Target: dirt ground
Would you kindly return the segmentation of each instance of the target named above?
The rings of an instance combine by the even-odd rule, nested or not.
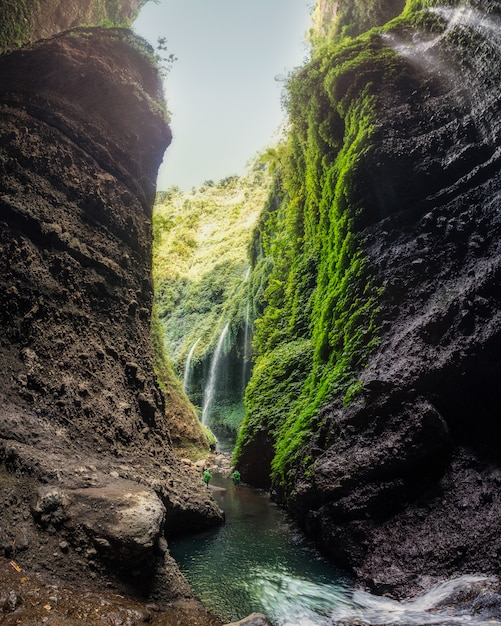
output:
[[[109,591],[83,590],[69,587],[62,582],[49,582],[39,575],[26,573],[14,560],[0,558],[0,623],[6,626],[45,624],[49,626],[95,626],[105,624],[134,626],[139,624],[148,623],[157,626],[220,626],[221,622],[209,613],[195,599],[180,600],[173,602],[167,607],[152,603],[142,603]]]

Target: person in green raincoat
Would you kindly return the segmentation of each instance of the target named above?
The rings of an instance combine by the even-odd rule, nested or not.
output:
[[[211,480],[212,476],[211,472],[209,470],[205,470],[203,474],[203,480],[207,487],[208,488],[210,480]]]

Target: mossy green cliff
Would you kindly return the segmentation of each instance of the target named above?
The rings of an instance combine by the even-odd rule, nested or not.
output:
[[[383,107],[382,96],[393,88],[415,89],[419,85],[414,70],[384,42],[379,33],[369,32],[354,39],[338,36],[313,49],[312,61],[295,73],[289,80],[287,108],[292,127],[287,142],[277,151],[278,171],[274,192],[262,217],[261,228],[256,234],[253,281],[259,280],[262,314],[256,321],[254,344],[256,359],[254,373],[246,395],[247,416],[240,433],[235,459],[237,464],[246,466],[246,448],[258,431],[266,431],[268,442],[274,446],[271,475],[276,482],[291,487],[293,474],[309,435],[319,428],[320,407],[334,397],[341,397],[346,405],[355,398],[360,387],[358,376],[378,341],[378,299],[383,287],[374,277],[362,244],[360,225],[380,209],[371,196],[366,174],[374,169],[378,140],[378,111]]]
[[[496,381],[501,340],[499,289],[499,219],[501,133],[499,96],[501,16],[498,3],[479,1],[468,3],[409,0],[404,6],[400,3],[318,2],[311,60],[290,77],[286,104],[290,122],[289,138],[274,152],[276,181],[252,242],[252,290],[256,312],[253,373],[245,394],[246,413],[234,457],[244,480],[272,488],[275,497],[289,509],[324,550],[375,588],[408,592],[423,574],[439,578],[469,572],[497,572],[500,499],[496,485],[500,453],[494,443],[501,433],[497,417],[501,399]],[[483,509],[479,520],[475,501]]]

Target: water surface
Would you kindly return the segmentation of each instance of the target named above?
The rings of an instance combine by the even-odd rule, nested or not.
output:
[[[226,621],[240,620],[254,611],[263,612],[272,620],[275,626],[303,626],[324,625],[330,623],[328,616],[335,606],[349,602],[349,579],[320,555],[303,535],[292,525],[283,512],[271,502],[267,494],[243,485],[235,486],[229,480],[216,475],[210,483],[221,488],[213,494],[226,515],[226,525],[193,537],[171,541],[170,549],[196,594],[209,609]]]
[[[226,622],[239,620],[255,611],[265,613],[276,626],[331,626],[335,624],[363,624],[367,626],[393,625],[398,626],[422,626],[436,624],[482,626],[501,625],[499,620],[479,615],[465,607],[463,613],[448,603],[458,593],[483,587],[489,583],[489,578],[480,576],[464,576],[437,584],[416,598],[400,601],[374,595],[353,587],[349,578],[324,559],[278,507],[273,504],[266,493],[242,485],[235,487],[229,480],[216,475],[211,483],[220,488],[214,492],[215,498],[226,514],[226,525],[195,536],[176,540],[170,544],[170,550],[197,595],[208,609]]]

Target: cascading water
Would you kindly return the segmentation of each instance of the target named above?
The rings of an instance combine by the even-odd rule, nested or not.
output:
[[[478,590],[490,582],[488,577],[466,575],[455,579],[444,581],[435,585],[427,592],[413,600],[405,601],[399,601],[381,596],[376,596],[361,590],[356,591],[350,596],[337,603],[330,615],[333,624],[342,623],[357,623],[375,626],[390,624],[405,626],[421,626],[437,624],[444,625],[451,625],[456,624],[464,626],[468,624],[479,626],[500,624],[499,620],[482,616],[459,611],[452,606],[453,598],[458,596],[461,592],[475,594],[474,590]]]
[[[492,66],[499,62],[501,55],[501,19],[470,6],[439,6],[426,9],[431,13],[441,17],[445,25],[444,30],[437,35],[427,36],[422,33],[415,33],[412,40],[405,40],[391,32],[382,35],[397,52],[425,70],[439,77],[455,91],[459,100],[465,101],[465,88],[468,92],[466,98],[471,109],[471,115],[474,120],[489,118],[488,109],[492,103],[498,101],[498,87],[496,82],[493,89],[489,88]],[[461,45],[465,46],[463,53],[459,53]],[[457,45],[457,40],[467,42]]]
[[[423,146],[451,142],[451,147],[444,151],[435,149],[433,158],[439,165],[441,187],[434,196],[433,203],[452,197],[460,191],[483,179],[488,179],[493,171],[499,171],[501,159],[501,150],[498,139],[500,131],[499,81],[493,71],[501,65],[501,16],[492,10],[493,4],[479,0],[473,7],[463,3],[459,6],[438,6],[425,9],[435,23],[441,23],[441,31],[415,30],[411,37],[401,31],[383,33],[382,38],[424,76],[431,77],[437,98],[428,100],[427,128],[416,143]],[[399,150],[408,148],[396,140],[394,149]],[[429,179],[434,179],[430,172]]]
[[[191,347],[188,353],[184,370],[183,379],[183,388],[185,392],[188,392],[190,382],[191,372],[191,364],[194,352],[196,347],[200,340],[200,338],[198,338]]]
[[[248,376],[249,368],[249,341],[250,319],[250,298],[247,299],[245,314],[244,342],[244,348],[242,362],[242,395],[244,394]]]
[[[225,340],[229,330],[229,322],[224,327],[220,335],[211,363],[209,377],[205,387],[201,421],[204,426],[207,426],[210,415],[210,411],[215,392],[219,365]]]
[[[242,398],[245,391],[249,370],[248,364],[249,364],[250,351],[249,346],[250,324],[250,287],[247,285],[246,295],[244,337],[242,367]],[[249,266],[244,277],[244,283],[248,282],[250,275],[250,268]]]

